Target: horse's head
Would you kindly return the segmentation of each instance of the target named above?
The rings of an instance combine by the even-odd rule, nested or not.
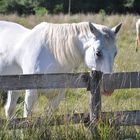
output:
[[[91,23],[89,23],[89,26],[91,33],[88,37],[88,38],[84,40],[85,56],[85,62],[88,67],[93,70],[101,71],[104,73],[108,73],[112,72],[113,65],[115,56],[116,56],[117,52],[116,43],[115,39],[116,35],[118,32],[121,26],[121,24],[118,25],[111,29],[108,28],[108,27],[97,25],[95,25]]]
[[[90,23],[89,22],[89,26],[91,34],[89,36],[84,43],[85,53],[85,62],[88,67],[93,70],[101,71],[104,73],[108,73],[112,72],[113,67],[114,59],[117,53],[116,40],[116,35],[120,29],[121,25],[121,23],[116,26],[115,27],[111,29],[105,26],[98,25]],[[109,92],[108,93],[109,95]]]

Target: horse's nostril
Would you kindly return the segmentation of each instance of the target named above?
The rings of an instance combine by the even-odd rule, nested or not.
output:
[[[102,55],[101,51],[97,51],[96,54],[98,57],[101,57]]]

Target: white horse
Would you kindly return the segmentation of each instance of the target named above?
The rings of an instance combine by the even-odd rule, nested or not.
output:
[[[136,23],[136,42],[137,46],[136,47],[136,52],[138,49],[138,45],[140,45],[140,19],[138,19]]]
[[[55,24],[44,22],[36,26],[31,30],[24,27],[18,24],[4,21],[0,21],[0,75],[21,74],[49,73],[62,73],[69,72],[78,65],[82,62],[89,68],[93,70],[97,70],[106,73],[112,72],[113,65],[115,56],[117,53],[116,43],[115,38],[121,26],[121,23],[111,29],[105,26],[87,22],[76,23],[70,24]],[[24,117],[28,117],[37,98],[37,90],[26,90],[24,108]],[[5,108],[6,118],[12,118],[15,108],[17,100],[19,96],[15,91],[8,91],[8,99]],[[52,93],[48,93],[49,103],[49,107],[53,110],[57,107],[60,101],[64,96],[64,92],[52,96]]]

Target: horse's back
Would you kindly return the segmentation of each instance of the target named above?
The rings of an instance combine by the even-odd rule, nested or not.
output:
[[[5,44],[5,42],[9,42],[11,44],[10,42],[13,41],[11,42],[15,41],[19,41],[19,39],[23,37],[23,36],[30,30],[26,28],[21,25],[20,25],[16,23],[5,21],[0,21],[0,40],[1,44]]]
[[[1,54],[4,50],[9,48],[9,46],[11,50],[13,46],[14,47],[30,30],[24,27],[23,26],[16,23],[5,21],[0,21],[0,52]]]
[[[0,30],[4,30],[8,29],[19,30],[26,31],[30,29],[26,28],[23,26],[19,24],[13,22],[5,21],[0,21]]]

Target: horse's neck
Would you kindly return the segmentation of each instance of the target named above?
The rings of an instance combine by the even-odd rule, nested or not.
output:
[[[54,57],[59,64],[63,67],[69,67],[69,69],[72,69],[78,66],[84,59],[84,53],[81,46],[82,46],[81,41],[80,43],[79,36],[74,32],[76,32],[75,29],[73,33],[69,33],[68,35],[67,29],[68,31],[68,27],[65,32],[64,27],[62,30],[58,30],[60,29],[55,27],[55,26],[51,28],[48,23],[42,23],[34,28],[31,32],[31,35],[30,35],[25,39],[23,43],[22,42],[22,47],[25,46],[29,45],[30,42],[35,42],[33,41],[29,41],[30,39],[34,40],[38,40],[38,44],[41,42],[40,46],[41,45],[46,46],[48,51],[52,54],[54,55]],[[25,44],[24,46],[23,44],[24,42]],[[32,46],[31,44],[30,46]]]

